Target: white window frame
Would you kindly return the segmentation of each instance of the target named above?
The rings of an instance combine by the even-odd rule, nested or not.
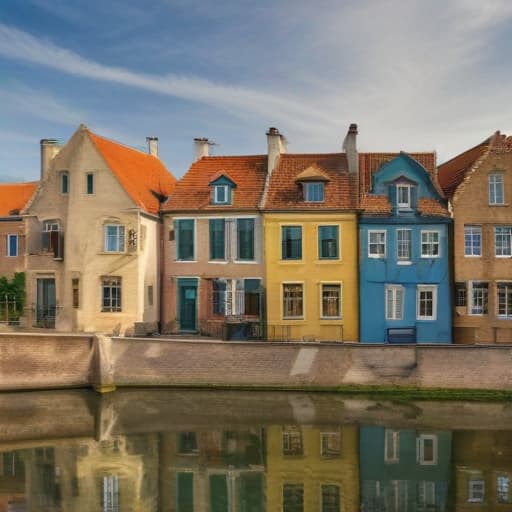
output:
[[[386,248],[387,230],[368,230],[368,258],[374,258],[381,259],[386,258]],[[381,253],[372,252],[372,246],[381,246],[382,244],[384,247],[384,251],[381,255]],[[371,239],[373,234],[378,235],[383,235],[383,241],[373,242],[372,243]]]
[[[437,465],[438,459],[438,439],[437,435],[433,434],[421,434],[417,439],[417,460],[420,465],[431,465],[429,466]],[[433,445],[433,460],[425,460],[425,441],[432,441]]]
[[[464,225],[464,257],[482,257],[482,227],[479,225]],[[474,242],[477,237],[479,239],[479,243],[478,252],[476,251]],[[470,242],[469,247],[469,252],[468,250],[467,237],[469,237]]]
[[[214,204],[228,204],[230,203],[229,196],[229,186],[227,185],[214,185]],[[223,201],[219,199],[219,194],[220,190],[224,190],[224,196],[225,200]]]
[[[418,482],[417,489],[417,498],[418,512],[423,511],[435,510],[437,500],[436,499],[436,482],[432,481],[427,481],[423,480]]]
[[[126,248],[126,230],[124,225],[120,224],[111,224],[104,224],[104,252],[111,253],[121,253],[125,252]],[[115,243],[115,249],[113,250],[109,249],[108,246],[109,235],[108,234],[109,228],[116,228]],[[122,242],[122,248],[121,245],[121,240]]]
[[[389,429],[385,429],[384,436],[384,462],[387,464],[395,464],[399,463],[400,434],[399,430]]]
[[[7,242],[6,253],[7,257],[17,257],[19,254],[19,238],[18,234],[7,234],[6,240]],[[11,253],[11,240],[13,237],[16,241],[16,247],[15,254]]]
[[[494,230],[495,250],[495,258],[512,258],[512,226],[495,226]],[[498,237],[498,229],[503,232],[499,235],[505,238],[503,239],[509,243],[503,245],[501,250],[505,249],[503,250],[507,251],[501,254],[498,254],[498,245],[497,241]]]
[[[396,255],[398,264],[410,264],[412,261],[412,230],[405,228],[400,228],[396,230]],[[399,233],[407,233],[408,235],[407,246],[403,246],[407,248],[408,255],[407,259],[400,255],[401,244],[404,244],[405,240],[399,240]]]
[[[440,245],[441,236],[440,231],[434,230],[421,230],[421,258],[441,258],[441,243]],[[428,235],[437,234],[437,241],[430,240]],[[433,249],[437,244],[437,254],[433,254]],[[428,252],[424,253],[424,246],[427,248]],[[424,242],[424,234],[427,238]]]
[[[428,285],[423,284],[417,285],[416,302],[416,310],[417,314],[416,316],[417,320],[426,320],[430,321],[432,320],[436,320],[437,316],[437,285]],[[422,315],[420,312],[420,297],[422,292],[432,292],[432,315],[430,316]]]
[[[397,285],[385,284],[385,316],[386,320],[402,320],[403,318],[404,308],[405,290],[402,285]],[[392,311],[389,311],[388,302],[388,293],[391,292],[392,296]],[[397,297],[399,291],[401,294],[401,299],[400,308],[397,307],[398,304]],[[399,311],[400,315],[397,315]]]
[[[500,290],[504,285],[508,288],[512,288],[512,281],[496,281],[496,314],[497,318],[502,319],[512,319],[512,304],[508,300],[508,295],[509,294],[505,293],[505,311],[511,309],[511,314],[500,314]]]
[[[504,178],[503,173],[494,173],[488,175],[489,199],[489,205],[505,205],[504,188]],[[498,201],[499,197],[497,196],[501,194],[501,201]]]
[[[306,305],[305,294],[305,283],[298,281],[294,281],[290,282],[283,282],[281,286],[281,296],[282,318],[284,320],[304,320],[305,318]],[[285,316],[285,286],[301,286],[302,292],[302,315],[292,316]]]
[[[343,319],[343,287],[341,282],[320,282],[320,319],[326,320],[337,319]],[[334,316],[327,316],[323,314],[323,294],[324,286],[337,286],[339,290],[338,304],[339,304],[338,310],[338,314]]]
[[[339,431],[320,431],[320,454],[322,458],[332,458],[341,457],[342,452],[341,439],[341,435]],[[329,442],[331,439],[335,439],[338,446],[338,450],[330,449],[329,446]]]
[[[397,197],[397,205],[399,209],[411,209],[411,185],[403,184],[398,184],[396,189]],[[402,190],[407,190],[407,202],[401,202],[400,199],[400,191]]]
[[[510,504],[510,478],[509,474],[502,473],[497,475],[496,476],[496,480],[497,500],[499,504]]]
[[[101,279],[101,313],[115,313],[122,312],[123,297],[122,286],[122,278],[118,276],[103,276]],[[109,303],[105,303],[105,289],[109,289]],[[119,292],[114,294],[113,295],[112,290],[116,290]]]
[[[488,315],[489,286],[489,283],[486,281],[468,281],[467,292],[467,307],[468,315],[473,316],[483,316]],[[478,304],[475,308],[474,301],[475,296],[474,291],[474,284],[487,284],[486,293],[487,291],[487,312],[484,312],[484,296],[482,293],[482,303],[481,308],[482,312],[473,312],[481,307]]]
[[[481,478],[471,478],[468,482],[468,497],[467,502],[472,503],[483,503],[485,499],[485,481]]]

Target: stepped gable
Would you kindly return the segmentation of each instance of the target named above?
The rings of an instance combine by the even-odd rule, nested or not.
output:
[[[92,141],[124,189],[134,202],[148,213],[157,214],[160,208],[160,200],[169,196],[173,191],[176,185],[176,180],[157,157],[110,140],[95,134],[87,130]]]
[[[0,184],[0,217],[16,216],[23,210],[38,186],[38,182],[25,182],[21,183],[6,183]]]
[[[345,153],[319,154],[292,154],[286,153],[280,155],[279,163],[272,173],[269,181],[264,210],[315,210],[338,209],[355,210],[357,206],[357,199],[356,176],[349,175],[347,159]],[[300,181],[310,181],[316,173],[316,181],[327,181],[325,188],[325,200],[321,202],[305,202]]]
[[[221,209],[240,210],[256,210],[263,191],[266,177],[267,155],[254,155],[252,156],[206,156],[193,163],[187,172],[178,182],[174,192],[162,208],[163,211],[187,211],[196,210],[217,211]],[[229,178],[236,186],[232,193],[232,203],[228,205],[217,205],[211,204],[211,188],[210,183],[222,176]]]

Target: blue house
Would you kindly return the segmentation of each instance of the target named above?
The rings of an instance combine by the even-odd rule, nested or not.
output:
[[[446,202],[435,178],[435,153],[404,154],[370,154],[360,154],[361,212],[359,226],[360,246],[360,340],[364,343],[451,343],[451,301],[449,259],[449,228],[451,221]]]

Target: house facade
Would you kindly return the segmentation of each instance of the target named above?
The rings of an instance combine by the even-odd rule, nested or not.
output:
[[[368,154],[360,154],[361,198],[361,215],[359,221],[360,255],[360,340],[366,343],[450,343],[452,338],[451,331],[449,235],[450,217],[445,201],[435,179],[435,153],[413,154]]]
[[[262,238],[262,219],[258,206],[265,182],[267,157],[263,155],[249,156],[208,156],[208,139],[196,139],[196,161],[178,183],[175,191],[162,208],[164,232],[164,271],[163,278],[164,300],[162,311],[162,328],[164,332],[198,332],[219,338],[240,339],[262,336],[264,270]]]
[[[455,293],[453,306],[454,316],[454,338],[456,343],[487,343],[510,342],[512,334],[512,268],[510,263],[512,255],[512,213],[509,208],[512,197],[512,138],[496,132],[482,143],[458,155],[439,167],[439,180],[450,203],[453,219],[453,236]]]
[[[345,140],[346,153],[320,154],[287,154],[282,146],[271,141],[282,137],[277,130],[269,132],[269,148],[278,148],[269,151],[269,174],[262,204],[264,219],[266,288],[267,292],[267,336],[269,340],[304,340],[357,341],[358,335],[357,199],[357,159],[356,144],[357,126],[352,124]]]
[[[29,326],[67,331],[94,331],[114,333],[136,333],[134,325],[142,334],[156,330],[159,317],[159,253],[160,225],[158,215],[160,202],[172,192],[176,181],[157,157],[156,138],[149,139],[149,154],[128,147],[95,134],[82,124],[62,148],[53,140],[41,140],[41,181],[32,199],[23,212],[27,225],[27,314]]]

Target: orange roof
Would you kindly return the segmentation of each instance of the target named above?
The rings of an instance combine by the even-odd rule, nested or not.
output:
[[[25,183],[10,183],[0,184],[0,217],[7,217],[13,215],[18,215],[20,211],[24,208],[27,203],[36,189],[39,182],[27,182]]]
[[[372,195],[366,194],[362,197],[360,207],[364,210],[365,214],[378,215],[390,215],[392,210],[391,204],[387,196],[379,195]]]
[[[135,203],[149,213],[158,214],[160,207],[160,199],[164,199],[172,193],[176,184],[176,180],[157,157],[148,154],[102,137],[95,134],[88,130],[88,134],[104,159],[117,178],[124,189]]]
[[[421,216],[433,216],[450,217],[450,214],[447,208],[438,201],[432,198],[418,198],[417,205],[417,209]]]
[[[495,134],[474,147],[456,156],[450,160],[439,166],[438,170],[439,182],[446,196],[451,199],[460,183],[462,182],[467,173],[473,166],[488,150],[492,143],[492,139],[500,139],[499,132]]]
[[[343,209],[353,210],[357,208],[356,177],[349,175],[345,153],[333,153],[331,154],[282,154],[279,159],[279,163],[272,173],[267,190],[264,208],[270,210],[310,210]],[[301,184],[296,182],[297,178],[306,170],[312,166],[324,176],[321,180],[329,179],[325,186],[325,200],[321,202],[305,202]]]
[[[257,155],[255,156],[215,156],[203,157],[194,163],[177,184],[174,192],[162,208],[163,211],[182,210],[202,210],[219,211],[219,209],[257,209],[264,187],[266,175],[267,155]],[[211,205],[211,187],[209,183],[222,175],[228,177],[236,184],[231,205]]]

